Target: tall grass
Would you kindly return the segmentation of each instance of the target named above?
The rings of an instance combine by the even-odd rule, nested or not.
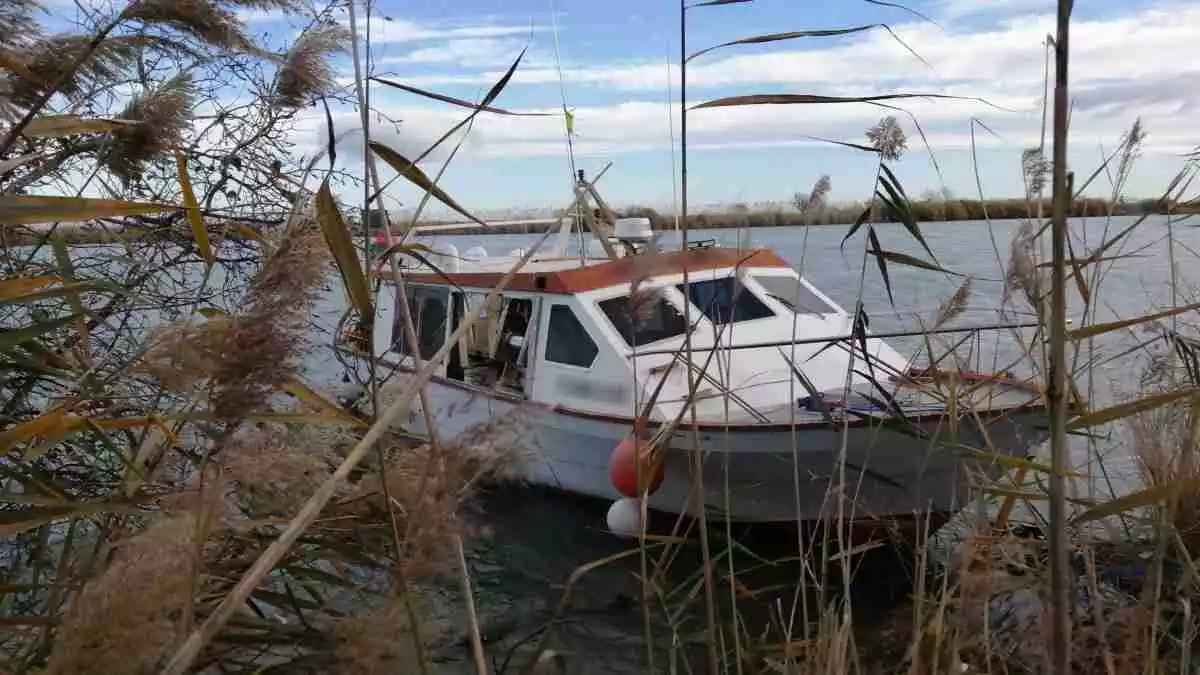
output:
[[[475,610],[460,507],[486,479],[503,479],[516,450],[515,419],[497,418],[462,439],[431,438],[414,448],[393,427],[415,405],[434,370],[475,318],[463,322],[438,353],[389,388],[380,365],[372,363],[367,411],[345,407],[300,379],[313,304],[328,276],[338,274],[348,297],[343,321],[370,342],[381,296],[363,236],[353,232],[333,189],[340,179],[359,182],[361,227],[387,187],[376,174],[375,155],[430,199],[473,219],[472,212],[418,165],[434,148],[411,160],[371,137],[368,34],[338,30],[327,7],[313,10],[309,27],[281,54],[264,53],[235,17],[242,6],[305,11],[292,0],[135,1],[97,16],[76,35],[41,35],[30,2],[0,10],[0,28],[17,25],[27,37],[13,40],[1,29],[0,225],[6,234],[32,224],[52,224],[0,242],[0,362],[4,369],[0,608],[0,667],[12,672],[431,672],[438,638],[450,630],[431,587],[447,579],[460,590],[466,635],[462,648],[477,672],[578,672],[559,642],[576,592],[598,569],[623,565],[638,578],[647,667],[674,672],[815,673],[1188,672],[1193,660],[1194,553],[1200,539],[1196,445],[1200,436],[1200,368],[1186,319],[1191,292],[1173,288],[1172,306],[1140,316],[1099,319],[1106,273],[1144,217],[1092,244],[1066,227],[1068,206],[1084,189],[1066,179],[1066,12],[1058,41],[1052,220],[1043,223],[1033,192],[1023,205],[1028,218],[1003,264],[1009,290],[1003,310],[1033,314],[1041,325],[1017,336],[1023,364],[992,363],[994,371],[1022,366],[1046,385],[1046,407],[1056,433],[1050,464],[984,452],[994,463],[971,482],[978,509],[938,533],[930,514],[913,514],[914,544],[891,553],[890,568],[908,571],[907,602],[872,617],[852,601],[873,556],[888,555],[895,531],[850,541],[856,481],[843,469],[829,489],[835,515],[776,551],[760,551],[730,523],[695,516],[575,570],[543,626],[501,658]],[[949,341],[934,332],[962,315],[973,286],[925,244],[922,215],[886,163],[900,158],[895,118],[869,132],[863,150],[879,156],[878,180],[842,245],[862,248],[863,274],[879,274],[890,294],[898,265],[955,281],[920,340],[925,365],[981,366],[981,336]],[[335,170],[336,140],[307,164],[289,155],[285,135],[299,106],[351,97],[331,81],[327,57],[349,48],[359,68],[352,100],[361,106],[365,158],[361,173]],[[1071,490],[1082,468],[1068,465],[1067,435],[1098,434],[1115,425],[1128,433],[1142,484],[1123,495],[1081,497]],[[1153,375],[1124,399],[1089,411],[1078,402],[1094,395],[1095,340],[1148,327],[1157,331],[1129,353],[1148,357]],[[54,223],[118,218],[131,234],[102,252],[71,248]],[[416,91],[471,111],[436,144],[448,143],[482,114],[513,114],[493,106],[520,63],[519,58],[478,104]],[[960,411],[950,425],[978,422],[967,387],[952,377],[928,379],[927,393]],[[806,94],[729,97],[697,106],[844,103],[847,99]],[[1144,132],[1136,126],[1113,156],[1115,204]],[[1156,204],[1159,211],[1193,207],[1188,165]],[[882,248],[876,231],[884,220],[901,224],[920,255]],[[808,31],[738,39],[717,48],[838,33]],[[853,343],[864,337],[868,321],[860,287]],[[241,98],[227,105],[228,72],[240,77]],[[533,246],[491,293],[497,295],[537,248]],[[751,10],[720,0],[688,9]],[[198,115],[197,100],[217,99],[218,113]],[[400,231],[392,249],[417,251]],[[1077,323],[1066,324],[1070,306],[1086,308]]]
[[[359,322],[369,324],[375,309],[348,227],[329,186],[345,179],[340,169],[324,171],[317,191],[307,187],[314,165],[290,154],[287,137],[298,109],[337,99],[327,58],[350,45],[328,8],[307,9],[292,0],[136,2],[99,10],[73,35],[43,35],[32,2],[0,11],[5,24],[25,26],[22,38],[0,44],[4,123],[0,167],[0,225],[21,237],[3,241],[4,411],[3,527],[2,668],[10,672],[151,672],[200,669],[390,671],[409,663],[425,669],[421,598],[387,579],[435,579],[456,562],[457,508],[481,477],[503,466],[445,444],[432,460],[391,433],[389,421],[412,403],[405,391],[372,424],[301,381],[301,364],[311,345],[313,304],[334,270],[345,277]],[[246,6],[310,14],[311,22],[289,49],[275,55],[256,45],[235,13]],[[124,235],[106,249],[72,248],[58,228],[100,218],[118,224]],[[268,545],[282,533],[291,532],[293,546]],[[381,633],[371,622],[403,616]],[[69,58],[42,58],[66,44]],[[305,506],[311,517],[284,527]],[[360,469],[367,446],[377,453]]]

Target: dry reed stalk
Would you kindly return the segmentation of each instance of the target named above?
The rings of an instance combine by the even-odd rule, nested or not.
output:
[[[414,377],[414,387],[394,402],[382,413],[333,474],[310,498],[281,534],[259,557],[203,624],[189,636],[164,669],[164,675],[180,675],[187,670],[203,648],[217,633],[314,521],[351,472],[380,439],[389,427],[407,413],[420,388],[430,379],[441,363],[474,323],[479,315],[473,313],[466,317],[446,342]],[[517,273],[528,261],[550,233],[546,233],[502,278],[495,288],[489,292],[486,302],[499,295]]]
[[[703,584],[705,601],[708,668],[710,672],[718,672],[719,657],[717,639],[714,570],[708,538],[708,517],[703,496],[704,490],[702,482],[703,462],[699,450],[702,446],[697,421],[697,413],[693,404],[685,407],[689,412],[692,431],[691,493],[688,498],[699,526],[700,543],[704,566]],[[689,245],[688,199],[689,195],[688,166],[688,118],[686,65],[688,61],[687,34],[687,13],[690,8],[687,0],[679,0],[679,41],[680,47],[678,65],[680,71],[679,94],[680,134],[680,226],[683,249]],[[700,375],[688,368],[688,399],[694,401],[700,386]],[[685,331],[683,348],[685,363],[694,363],[692,331]],[[684,303],[684,319],[687,326],[692,326],[692,303]],[[685,286],[690,285],[690,270],[684,265],[682,280]]]
[[[1050,519],[1049,546],[1050,550],[1051,622],[1050,649],[1053,672],[1066,674],[1071,666],[1071,615],[1073,606],[1070,593],[1067,530],[1066,479],[1068,446],[1066,431],[1068,409],[1066,331],[1066,269],[1068,225],[1067,219],[1071,196],[1067,173],[1067,154],[1069,107],[1068,89],[1069,41],[1072,0],[1057,0],[1057,31],[1055,41],[1055,87],[1054,91],[1052,188],[1053,206],[1051,229],[1052,253],[1050,310],[1049,314],[1050,352],[1046,392],[1050,421],[1051,474],[1049,481]]]
[[[476,675],[487,675],[487,660],[484,652],[469,572],[461,537],[456,535],[454,539],[457,567],[459,574],[460,591],[463,596],[467,614],[467,621],[472,653],[476,670]]]

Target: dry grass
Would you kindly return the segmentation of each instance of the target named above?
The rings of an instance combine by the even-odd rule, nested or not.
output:
[[[1200,481],[1200,467],[1196,457],[1195,432],[1200,412],[1194,401],[1185,400],[1131,416],[1125,423],[1128,445],[1135,463],[1140,484],[1149,488],[1168,488],[1174,485],[1193,485]],[[1155,515],[1159,518],[1164,518],[1169,525],[1172,534],[1178,537],[1186,555],[1193,556],[1200,552],[1200,495],[1194,489],[1185,489]],[[1142,392],[1142,396],[1163,392],[1162,386],[1158,386]],[[1180,554],[1172,550],[1172,555]]]

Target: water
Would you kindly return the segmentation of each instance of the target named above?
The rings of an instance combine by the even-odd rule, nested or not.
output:
[[[471,564],[488,651],[501,663],[507,651],[543,626],[552,615],[568,577],[579,566],[629,548],[603,530],[606,504],[541,490],[506,490],[482,495],[472,507],[473,518],[491,531],[472,545]],[[864,230],[843,246],[847,226],[692,231],[691,240],[711,238],[726,246],[749,245],[770,247],[798,268],[810,281],[844,307],[853,307],[860,291],[874,331],[917,327],[919,317],[929,323],[938,305],[961,285],[963,277],[892,264],[889,271],[895,305],[891,304],[873,258],[863,274]],[[571,673],[629,673],[646,671],[636,557],[590,572],[575,591],[570,608],[549,644],[571,655]],[[1028,307],[1015,299],[1004,318],[997,315],[1005,297],[1004,276],[1018,222],[962,222],[927,224],[921,230],[942,267],[973,278],[969,307],[960,324],[1028,320]],[[1103,279],[1097,287],[1087,273],[1095,322],[1130,318],[1172,305],[1166,219],[1155,216],[1105,253],[1106,258],[1129,256],[1105,262]],[[1148,356],[1140,351],[1109,362],[1146,335],[1124,329],[1096,340],[1090,398],[1099,407],[1134,389]],[[1193,259],[1200,248],[1200,232],[1187,223],[1174,225],[1177,287],[1195,289],[1200,274]],[[1130,218],[1092,219],[1072,222],[1075,256],[1081,257],[1133,222]],[[540,235],[438,236],[463,250],[480,244],[496,255],[533,244]],[[1000,331],[982,345],[984,364],[1002,365],[1021,352],[1013,332]],[[899,225],[879,226],[882,248],[927,258],[919,244]],[[1119,488],[1131,468],[1117,437],[1100,442]],[[865,588],[858,613],[887,609],[894,587],[885,582]],[[328,353],[317,349],[309,363],[315,377],[337,385],[338,371]],[[321,330],[328,330],[343,308],[336,287],[317,312]],[[699,556],[688,552],[670,576],[674,583],[694,582]],[[868,576],[878,581],[894,574],[898,562],[885,554],[874,559],[880,573]],[[1084,306],[1074,285],[1068,303],[1077,325]],[[1092,455],[1082,444],[1073,450],[1073,463],[1085,467]],[[446,672],[472,672],[458,657],[446,663]],[[669,644],[672,637],[658,621],[654,630],[658,644]],[[664,233],[662,247],[677,246],[678,233]],[[666,672],[666,654],[659,650],[655,670]],[[693,617],[686,630],[698,634],[703,619]],[[919,349],[919,341],[895,341],[900,348]],[[729,597],[728,584],[720,584],[719,595]],[[464,626],[461,616],[451,615],[451,621]],[[1186,291],[1177,304],[1191,301]]]

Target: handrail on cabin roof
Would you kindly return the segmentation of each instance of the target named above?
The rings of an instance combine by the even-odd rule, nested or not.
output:
[[[974,332],[988,330],[998,330],[1035,327],[1039,326],[1039,322],[990,324],[949,328],[868,333],[865,337],[879,339]],[[725,344],[706,347],[692,345],[692,351],[705,352],[719,350],[736,350],[797,345],[840,342],[856,339],[860,336],[853,334],[835,336],[743,344]],[[641,356],[678,353],[681,348],[669,349],[661,349],[632,351],[626,354],[626,358]]]

